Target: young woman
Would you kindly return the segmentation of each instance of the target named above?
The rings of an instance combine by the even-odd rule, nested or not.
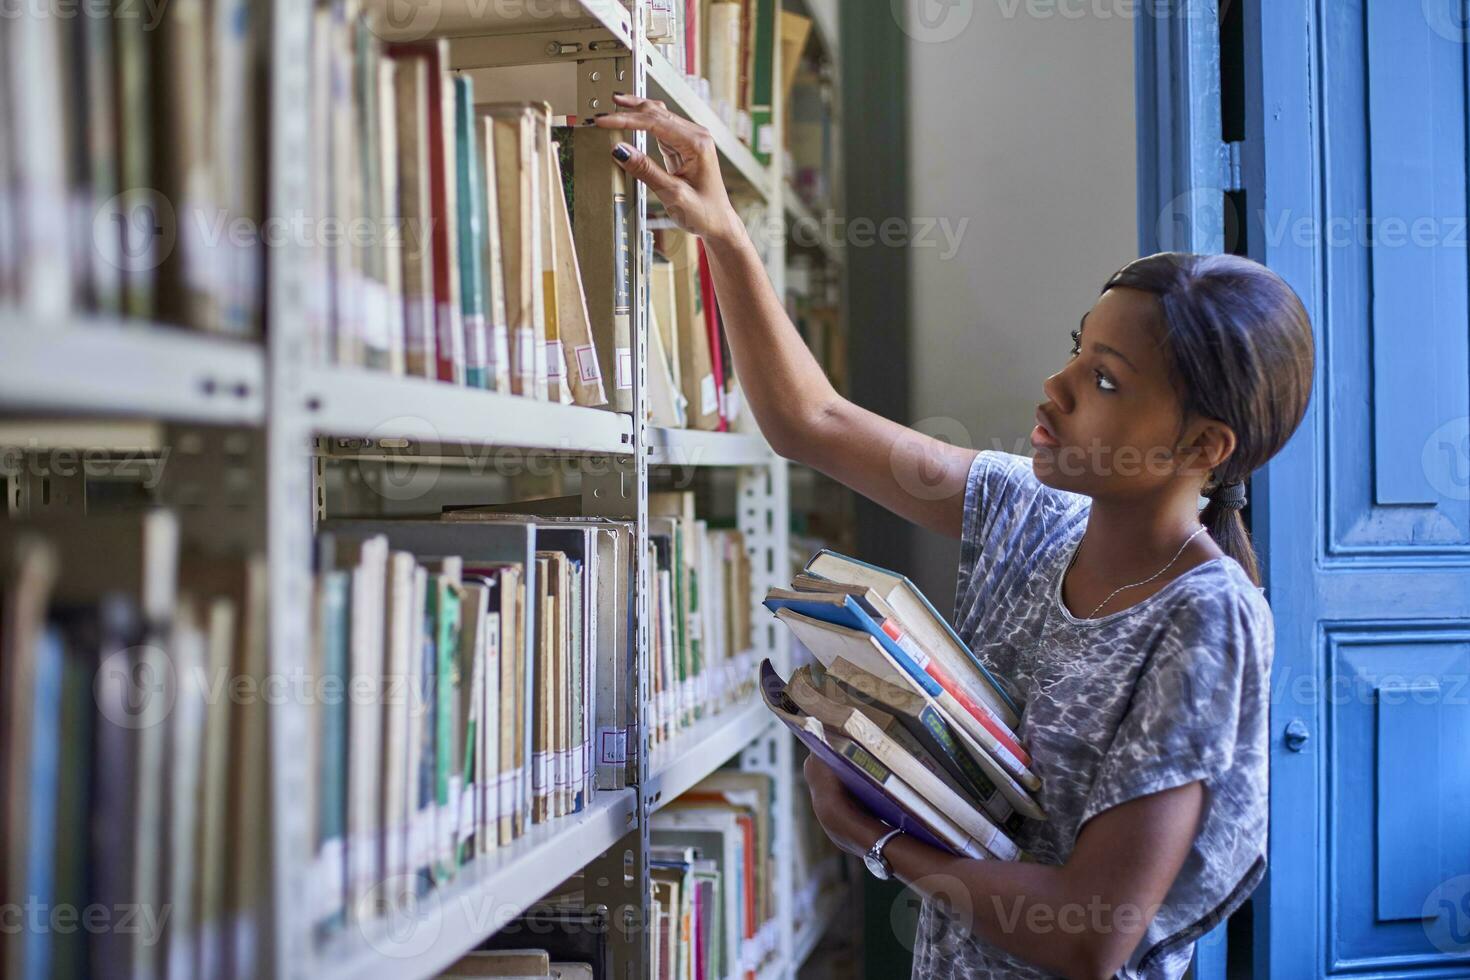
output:
[[[619,97],[622,111],[596,121],[605,127],[647,130],[657,138],[668,170],[626,144],[613,152],[626,171],[649,185],[677,222],[706,241],[737,374],[759,425],[775,451],[828,474],[917,524],[962,539],[956,608],[956,631],[1024,707],[1018,734],[1033,758],[1048,821],[1027,821],[1015,835],[1029,862],[976,861],[952,856],[890,829],[857,804],[827,767],[811,757],[805,769],[815,813],[836,844],[887,869],[921,895],[914,977],[1180,977],[1191,959],[1195,940],[1235,910],[1261,879],[1266,862],[1268,701],[1273,625],[1243,521],[1244,480],[1282,448],[1305,414],[1313,375],[1313,335],[1301,302],[1284,282],[1261,265],[1237,257],[1161,254],[1134,261],[1112,276],[1072,337],[1071,359],[1045,382],[1031,437],[1035,458],[952,447],[872,414],[836,395],[791,325],[726,195],[709,135],[653,102]]]

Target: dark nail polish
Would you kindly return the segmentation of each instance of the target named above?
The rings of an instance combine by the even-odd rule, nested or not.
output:
[[[612,151],[614,157],[620,162],[626,162],[630,157],[630,151],[624,144],[618,144]]]

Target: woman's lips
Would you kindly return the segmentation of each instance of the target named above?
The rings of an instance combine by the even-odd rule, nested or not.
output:
[[[1058,448],[1061,444],[1051,430],[1042,412],[1039,408],[1036,414],[1037,424],[1033,429],[1030,436],[1030,440],[1034,448],[1042,448],[1053,449]]]

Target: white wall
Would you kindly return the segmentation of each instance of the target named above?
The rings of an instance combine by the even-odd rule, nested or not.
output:
[[[914,218],[948,220],[951,229],[970,219],[953,257],[946,248],[911,248],[913,302],[911,369],[914,421],[931,434],[968,437],[971,446],[1031,454],[1028,438],[1043,379],[1066,362],[1071,331],[1111,273],[1137,255],[1133,24],[1125,3],[1089,0],[908,0],[910,8],[947,9],[949,19],[928,28],[910,21],[910,206]],[[952,604],[959,543],[915,528],[915,579],[947,615]]]

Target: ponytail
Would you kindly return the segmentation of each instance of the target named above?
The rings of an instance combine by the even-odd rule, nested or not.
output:
[[[1205,491],[1208,502],[1200,515],[1200,522],[1206,527],[1207,532],[1224,554],[1238,562],[1255,586],[1261,587],[1258,558],[1241,512],[1246,500],[1245,485],[1238,482],[1217,485]]]

